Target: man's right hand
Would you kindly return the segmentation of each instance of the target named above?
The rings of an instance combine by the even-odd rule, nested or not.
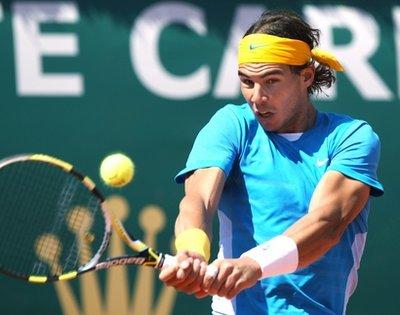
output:
[[[207,268],[207,264],[202,256],[194,252],[183,251],[176,255],[176,265],[170,266],[162,270],[159,275],[159,279],[164,282],[168,286],[172,286],[177,290],[189,294],[194,294],[200,299],[208,294],[201,289],[201,287]]]

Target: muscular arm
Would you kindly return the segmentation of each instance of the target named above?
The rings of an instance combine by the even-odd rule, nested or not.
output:
[[[176,235],[189,228],[199,228],[205,231],[211,240],[212,232],[212,219],[215,213],[225,181],[225,176],[222,170],[216,167],[210,167],[212,168],[201,169],[197,170],[185,180],[185,195],[180,203],[179,212],[175,225],[175,233]]]
[[[323,177],[317,186],[312,197],[309,208],[309,213],[300,219],[284,232],[285,235],[293,239],[297,244],[299,255],[299,268],[305,267],[317,260],[331,248],[338,243],[343,233],[348,225],[360,212],[369,198],[370,187],[356,180],[351,179],[336,171],[328,171]]]
[[[336,171],[330,171],[325,174],[315,190],[311,200],[308,213],[285,231],[284,235],[294,240],[297,246],[299,258],[298,268],[303,268],[317,260],[338,242],[349,223],[359,214],[369,197],[370,187],[358,181],[351,179]],[[217,260],[212,264],[220,270],[216,278],[206,276],[203,282],[203,289],[209,293],[231,298],[238,294],[241,290],[253,286],[261,276],[262,271],[257,261],[247,257],[242,257],[238,259],[229,259]]]
[[[180,203],[179,212],[175,225],[175,234],[178,235],[187,229],[198,228],[206,232],[210,240],[212,235],[212,220],[218,205],[220,197],[225,181],[225,176],[222,170],[216,167],[200,169],[191,174],[185,181],[185,195]],[[195,252],[185,251],[176,254],[178,265],[162,270],[160,274],[160,279],[166,284],[186,293],[190,294],[195,293],[197,297],[203,297],[207,294],[201,288],[201,283],[205,274],[207,266],[202,256]]]

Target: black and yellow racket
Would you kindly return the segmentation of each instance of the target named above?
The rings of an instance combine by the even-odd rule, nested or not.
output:
[[[120,222],[107,208],[102,195],[91,180],[77,172],[72,165],[56,158],[42,154],[26,154],[7,158],[0,161],[0,272],[33,283],[43,283],[61,280],[69,280],[87,272],[122,265],[145,265],[158,269],[175,263],[175,258],[167,254],[160,253],[149,247],[139,240],[129,235]],[[126,244],[139,254],[131,256],[124,256],[102,259],[103,254],[108,246],[112,230],[116,232]]]

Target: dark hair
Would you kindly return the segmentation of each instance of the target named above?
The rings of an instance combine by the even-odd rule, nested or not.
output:
[[[247,31],[244,36],[256,33],[262,33],[282,37],[300,40],[308,44],[311,50],[319,44],[319,39],[320,31],[313,28],[300,17],[300,16],[293,12],[284,10],[286,11],[265,11],[259,18]],[[336,80],[333,70],[324,64],[320,64],[316,67],[314,80],[312,84],[308,89],[309,94],[317,93],[322,91],[322,87],[330,87]],[[309,66],[313,61],[300,66],[290,66],[291,70],[296,73],[300,73],[301,70]]]

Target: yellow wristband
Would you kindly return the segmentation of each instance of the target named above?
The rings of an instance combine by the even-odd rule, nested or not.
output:
[[[195,252],[203,256],[208,263],[210,256],[210,241],[207,235],[203,230],[196,228],[191,228],[186,230],[185,230],[178,235],[175,240],[175,247],[178,252],[185,250]]]

